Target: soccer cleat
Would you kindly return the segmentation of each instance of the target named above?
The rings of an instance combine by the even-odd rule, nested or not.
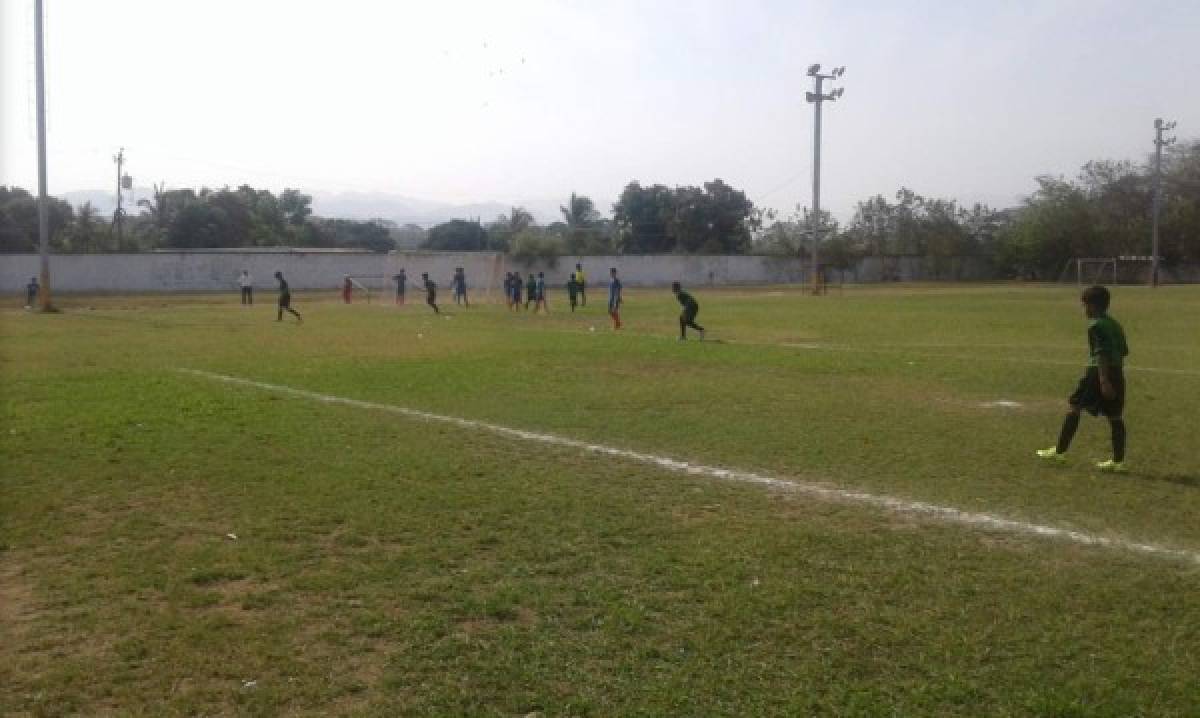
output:
[[[1057,447],[1051,447],[1035,451],[1037,456],[1045,460],[1057,462],[1065,462],[1066,458],[1065,454],[1057,452]]]
[[[1118,462],[1111,459],[1106,461],[1096,462],[1095,467],[1100,471],[1116,473],[1125,473],[1127,470],[1123,462]]]

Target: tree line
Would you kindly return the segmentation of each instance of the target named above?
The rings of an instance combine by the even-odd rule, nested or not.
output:
[[[1151,162],[1099,160],[1085,164],[1075,178],[1038,176],[1036,190],[1017,207],[998,209],[979,204],[966,207],[951,199],[924,196],[909,188],[861,200],[845,227],[824,211],[818,218],[801,209],[787,216],[755,207],[743,192],[718,179],[693,187],[629,182],[606,218],[589,197],[573,193],[560,208],[561,218],[542,226],[526,209],[518,206],[486,223],[477,218],[452,220],[427,229],[380,220],[361,221],[315,217],[310,196],[290,188],[277,195],[243,185],[235,189],[167,190],[156,186],[153,197],[138,201],[137,214],[126,217],[119,238],[112,223],[86,204],[76,210],[60,199],[50,200],[49,213],[53,250],[61,253],[233,247],[342,247],[381,251],[414,246],[437,250],[505,252],[519,259],[550,258],[562,255],[676,253],[691,254],[769,254],[808,257],[815,225],[821,229],[821,264],[837,269],[851,269],[863,257],[917,256],[927,259],[933,275],[953,279],[957,260],[971,257],[990,266],[995,276],[1055,279],[1069,258],[1149,255],[1153,178]],[[1166,265],[1200,262],[1200,139],[1168,147],[1163,161],[1160,251]],[[0,187],[0,252],[29,252],[37,249],[37,200],[20,188]]]
[[[160,249],[191,249],[245,247],[342,247],[383,251],[396,247],[393,233],[401,230],[394,223],[321,218],[312,215],[311,196],[290,188],[277,195],[244,185],[234,189],[169,190],[155,186],[152,197],[137,201],[137,214],[122,215],[119,230],[117,221],[99,215],[89,202],[76,209],[61,199],[51,198],[48,209],[51,249],[57,253],[133,252]],[[0,252],[35,252],[38,248],[37,198],[22,188],[0,186]]]

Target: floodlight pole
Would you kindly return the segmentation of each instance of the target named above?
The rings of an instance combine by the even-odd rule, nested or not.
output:
[[[36,109],[38,151],[38,220],[40,265],[39,288],[39,310],[48,312],[52,309],[50,293],[49,244],[47,179],[45,105],[44,77],[43,0],[35,0]]]
[[[811,228],[813,233],[812,254],[813,276],[813,292],[819,294],[821,290],[820,273],[819,250],[821,217],[820,212],[820,175],[822,112],[823,97],[822,92],[823,77],[818,74],[815,78],[814,125],[813,177],[812,187],[813,197],[812,201],[813,213]]]
[[[1176,125],[1174,121],[1165,123],[1161,118],[1155,118],[1154,125],[1156,133],[1155,141],[1155,162],[1153,184],[1152,237],[1152,264],[1150,284],[1153,288],[1159,286],[1159,217],[1161,205],[1161,171],[1163,147],[1175,143],[1175,137],[1163,138],[1163,132],[1172,130]]]
[[[123,219],[124,213],[122,205],[123,201],[122,190],[122,170],[124,159],[122,146],[113,158],[117,166],[116,201],[116,209],[113,216],[113,222],[116,232],[118,251],[120,251],[122,240]]]
[[[822,126],[822,105],[824,101],[834,101],[843,94],[841,89],[836,89],[827,94],[823,93],[823,83],[825,79],[832,80],[838,78],[844,73],[845,67],[836,68],[829,74],[821,74],[819,64],[810,65],[807,74],[815,80],[814,92],[806,93],[806,100],[814,105],[814,128],[812,221],[810,225],[813,237],[812,261],[813,271],[813,292],[818,295],[824,290],[821,281],[819,254],[820,233],[822,228],[820,209],[821,130]]]

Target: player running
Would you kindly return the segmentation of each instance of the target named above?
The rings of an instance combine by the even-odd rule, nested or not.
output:
[[[610,268],[610,279],[608,306],[608,312],[614,323],[614,330],[618,330],[622,328],[622,323],[620,317],[620,307],[623,302],[622,291],[622,284],[618,277],[618,273],[616,268]]]
[[[291,307],[291,298],[289,285],[283,276],[282,272],[276,271],[273,276],[279,281],[279,291],[278,302],[277,321],[282,321],[283,313],[285,310],[295,316],[300,324],[303,321],[300,313],[295,310]]]
[[[686,341],[686,329],[690,327],[698,331],[700,336],[700,340],[704,341],[705,333],[704,328],[694,322],[699,310],[698,302],[687,292],[682,290],[680,282],[672,282],[672,290],[683,309],[679,319],[680,334],[679,341]]]
[[[1036,452],[1039,457],[1051,461],[1062,462],[1079,425],[1081,411],[1085,410],[1094,416],[1104,414],[1110,423],[1113,458],[1097,463],[1095,467],[1103,471],[1124,472],[1126,429],[1122,416],[1125,397],[1125,384],[1122,367],[1124,358],[1129,352],[1122,326],[1107,314],[1110,301],[1110,292],[1102,286],[1093,286],[1082,292],[1081,301],[1089,321],[1087,333],[1089,349],[1089,362],[1084,376],[1068,400],[1069,409],[1061,428],[1057,445]]]
[[[432,281],[427,273],[422,273],[422,278],[427,295],[426,302],[434,311],[436,315],[441,313],[436,303],[436,292],[437,288],[436,283]]]

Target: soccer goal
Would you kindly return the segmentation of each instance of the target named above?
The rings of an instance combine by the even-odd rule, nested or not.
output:
[[[1060,282],[1065,282],[1072,278],[1078,286],[1101,284],[1139,284],[1148,283],[1153,269],[1153,258],[1149,256],[1124,256],[1101,258],[1073,258],[1067,262],[1060,277]],[[1160,269],[1160,281],[1164,278]]]
[[[349,301],[370,304],[374,301],[378,302],[383,295],[386,287],[386,278],[382,275],[346,275],[343,281],[349,283]],[[342,293],[346,291],[345,283],[343,284]]]

